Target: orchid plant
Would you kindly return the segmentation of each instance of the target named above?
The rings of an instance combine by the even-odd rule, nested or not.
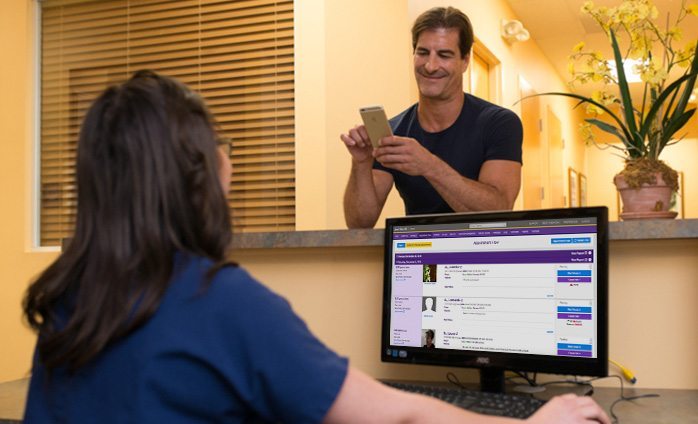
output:
[[[624,0],[616,7],[597,7],[589,0],[583,5],[582,12],[588,14],[607,33],[614,57],[609,61],[598,51],[588,51],[583,41],[574,47],[568,68],[573,77],[569,84],[572,91],[575,86],[591,83],[603,83],[603,89],[596,90],[588,97],[573,93],[545,93],[571,97],[586,105],[587,118],[581,128],[586,141],[597,144],[592,129],[594,127],[620,140],[621,144],[603,143],[603,145],[620,150],[626,161],[626,171],[637,173],[639,168],[652,172],[662,172],[665,181],[675,190],[678,186],[676,172],[661,162],[658,157],[664,148],[681,140],[682,136],[675,138],[676,133],[685,125],[695,112],[695,108],[688,108],[698,73],[698,57],[696,53],[696,39],[679,46],[682,39],[681,23],[689,16],[698,16],[698,5],[682,2],[680,11],[671,24],[669,14],[664,29],[656,23],[659,13],[650,0]],[[641,101],[636,103],[631,97],[627,66],[632,63],[631,72],[639,76],[643,85]],[[653,177],[639,177],[627,182],[637,187]],[[609,117],[601,120],[601,114]]]

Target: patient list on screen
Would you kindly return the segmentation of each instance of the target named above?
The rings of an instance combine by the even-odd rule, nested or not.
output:
[[[393,234],[391,344],[395,346],[424,347],[428,330],[432,331],[434,348],[578,357],[596,357],[596,226],[592,217],[582,222],[535,221],[469,224],[465,229],[447,223],[442,226],[396,228]]]

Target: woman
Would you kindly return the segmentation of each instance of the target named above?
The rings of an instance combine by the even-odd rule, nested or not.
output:
[[[506,420],[478,416],[438,401],[393,390],[348,367],[347,360],[330,351],[310,333],[285,300],[274,294],[225,257],[231,236],[225,192],[230,182],[230,161],[219,147],[211,117],[200,98],[172,80],[144,70],[120,86],[109,88],[92,105],[81,128],[77,161],[78,206],[75,234],[64,253],[29,287],[23,308],[29,323],[39,334],[24,422],[131,422],[146,423],[270,421],[294,423],[317,422],[365,422],[450,421],[471,418],[487,422],[502,422]],[[582,422],[583,417],[608,421],[592,401],[570,398],[550,402],[531,421]]]

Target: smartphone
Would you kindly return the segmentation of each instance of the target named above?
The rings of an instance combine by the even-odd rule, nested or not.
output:
[[[360,113],[365,127],[368,133],[371,142],[374,148],[379,147],[379,143],[381,138],[392,135],[392,131],[383,107],[379,105],[375,106],[368,106],[360,108]]]

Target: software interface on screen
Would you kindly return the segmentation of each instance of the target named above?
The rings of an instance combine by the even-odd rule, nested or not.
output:
[[[397,226],[393,228],[390,344],[394,347],[412,347],[597,358],[596,291],[597,225],[596,218],[574,218],[568,219]]]

